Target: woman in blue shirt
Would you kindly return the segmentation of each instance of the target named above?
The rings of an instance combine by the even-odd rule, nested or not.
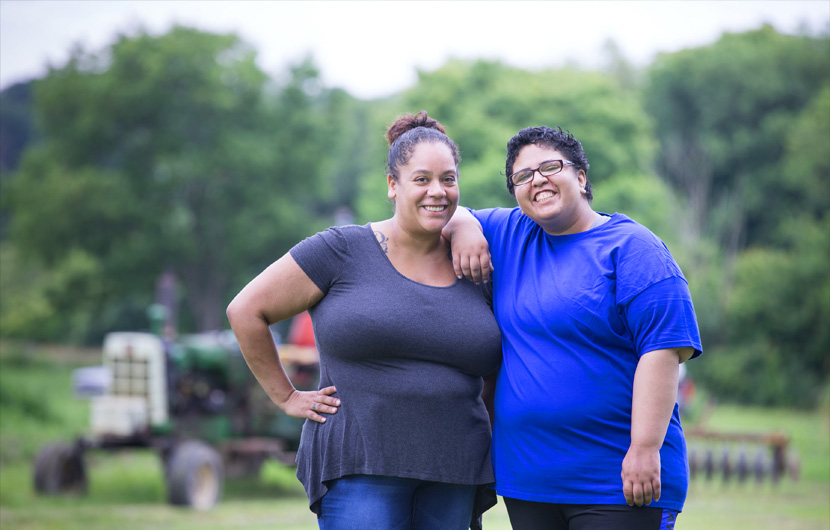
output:
[[[678,512],[682,510],[688,486],[686,447],[676,404],[679,364],[701,353],[698,327],[686,280],[665,245],[647,229],[620,213],[609,215],[593,211],[587,158],[578,139],[560,129],[539,127],[523,129],[508,142],[506,169],[508,191],[517,199],[518,209],[459,210],[443,234],[452,241],[456,274],[476,280],[488,279],[492,270],[494,312],[502,333],[503,361],[496,386],[493,455],[497,493],[503,495],[514,530],[544,529],[672,529]]]

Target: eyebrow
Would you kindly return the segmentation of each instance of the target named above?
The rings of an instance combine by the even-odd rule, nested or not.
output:
[[[421,174],[425,174],[429,175],[434,174],[430,171],[425,169],[417,169],[412,172],[412,175]],[[450,174],[457,175],[458,171],[455,169],[451,169],[438,173],[441,175],[445,175]]]

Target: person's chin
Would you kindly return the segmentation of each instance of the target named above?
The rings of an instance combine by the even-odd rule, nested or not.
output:
[[[546,221],[554,219],[558,216],[560,209],[553,200],[550,200],[539,203],[532,203],[529,205],[521,205],[522,210],[525,215],[533,220],[538,224],[542,224]]]

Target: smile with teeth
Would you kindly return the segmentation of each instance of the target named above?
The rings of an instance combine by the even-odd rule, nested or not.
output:
[[[427,211],[434,212],[443,212],[446,208],[446,206],[424,206],[424,207]]]
[[[540,202],[550,198],[554,196],[554,192],[550,191],[542,191],[534,197],[534,201],[536,202]]]

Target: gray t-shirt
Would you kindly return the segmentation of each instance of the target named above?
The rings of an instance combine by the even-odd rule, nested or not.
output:
[[[481,396],[483,376],[495,371],[501,359],[500,334],[484,289],[464,279],[444,288],[417,283],[400,274],[389,261],[368,225],[335,227],[308,238],[291,248],[290,255],[326,296],[310,310],[320,361],[320,389],[334,384],[342,407],[323,424],[307,420],[304,426],[297,458],[297,476],[305,487],[312,511],[318,512],[316,503],[327,491],[326,481],[353,474],[381,475],[469,485],[492,484],[494,478],[490,457],[491,424]]]

